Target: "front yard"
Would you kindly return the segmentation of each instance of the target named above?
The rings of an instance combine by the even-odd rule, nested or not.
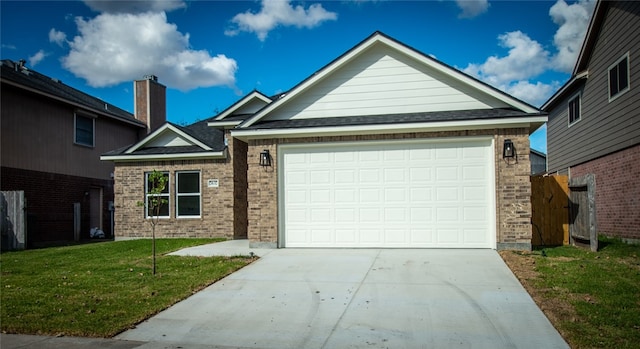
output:
[[[1,329],[5,333],[101,337],[111,337],[123,331],[250,263],[253,259],[241,257],[186,257],[168,256],[164,254],[183,248],[217,241],[210,239],[157,239],[157,273],[154,277],[151,272],[151,240],[139,240],[99,243],[65,247],[2,253],[0,260],[1,276],[0,281]]]
[[[569,246],[544,249],[544,254],[540,251],[529,252],[501,251],[501,255],[507,264],[543,311],[572,348],[638,348],[640,341],[640,246],[625,244],[617,240],[605,239],[600,238],[601,250],[596,253]]]
[[[111,337],[129,328],[253,261],[247,257],[187,257],[167,256],[166,253],[190,246],[214,242],[210,239],[158,239],[157,243],[158,257],[156,277],[151,274],[151,242],[147,240],[135,240],[3,253],[0,257],[1,276],[0,280],[1,330],[7,333],[102,337]],[[640,246],[628,245],[615,240],[601,239],[601,250],[596,253],[568,246],[552,248],[534,252],[500,251],[504,260],[572,348],[636,348],[640,340]]]

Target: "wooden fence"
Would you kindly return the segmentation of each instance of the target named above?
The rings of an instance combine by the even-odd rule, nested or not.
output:
[[[569,181],[568,176],[554,175],[556,176],[539,176],[531,177],[532,203],[532,246],[546,246],[569,245]]]
[[[0,194],[0,225],[2,250],[20,250],[26,248],[26,226],[25,211],[26,203],[23,191],[2,191]]]

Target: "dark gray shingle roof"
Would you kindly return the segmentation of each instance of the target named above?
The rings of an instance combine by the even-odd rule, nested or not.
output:
[[[44,93],[81,106],[91,110],[98,111],[115,118],[139,124],[142,128],[145,124],[134,118],[134,115],[124,110],[102,100],[85,93],[67,85],[58,80],[19,65],[19,63],[8,60],[2,60],[0,75],[3,81],[9,81],[15,84]]]
[[[326,127],[351,126],[380,125],[433,122],[456,121],[485,120],[515,117],[536,116],[528,113],[511,109],[496,108],[498,109],[471,110],[428,112],[403,114],[354,116],[304,119],[261,121],[249,127],[245,128],[246,130],[265,129],[280,129]]]

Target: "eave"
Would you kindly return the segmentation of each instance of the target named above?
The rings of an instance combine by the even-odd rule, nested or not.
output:
[[[364,135],[379,134],[390,134],[420,132],[433,132],[490,129],[529,127],[531,133],[545,123],[549,118],[545,115],[527,117],[502,118],[498,120],[493,119],[449,121],[396,124],[364,125],[319,127],[295,128],[263,129],[256,128],[248,129],[235,129],[231,131],[231,136],[244,141],[254,139],[281,138],[297,138],[306,137],[329,136]]]
[[[589,73],[588,71],[584,71],[579,73],[574,76],[564,85],[546,102],[541,106],[541,110],[548,112],[550,108],[557,104],[561,100],[569,93],[573,92],[576,85],[583,80],[588,79]]]
[[[215,121],[209,122],[208,121],[207,126],[212,127],[228,129],[233,128],[237,126],[241,123],[242,123],[242,120],[237,120],[235,121]]]
[[[178,154],[152,154],[138,155],[132,154],[110,155],[104,155],[99,158],[103,161],[126,162],[135,162],[158,161],[183,160],[219,159],[227,159],[227,149],[219,152],[202,152]]]

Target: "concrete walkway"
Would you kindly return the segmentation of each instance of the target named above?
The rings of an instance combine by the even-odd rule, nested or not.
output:
[[[246,242],[233,241],[209,246],[220,253],[235,255],[253,252],[263,258],[115,338],[109,346],[91,345],[96,348],[360,348],[569,348],[494,250],[367,249],[302,249],[250,250]],[[0,344],[3,348],[19,348],[5,345],[7,335],[3,335]],[[194,248],[179,252],[183,254],[195,254]],[[54,342],[46,342],[47,347],[56,348]],[[41,348],[42,346],[20,346],[20,348]]]

